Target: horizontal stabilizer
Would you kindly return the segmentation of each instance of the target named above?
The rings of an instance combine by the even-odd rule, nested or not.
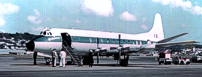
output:
[[[197,41],[186,41],[182,42],[178,42],[166,43],[158,43],[157,42],[156,47],[165,47],[177,45],[189,44],[194,43],[200,43]]]
[[[169,38],[167,38],[159,41],[156,43],[164,43],[174,39],[187,34],[189,33],[183,33]]]

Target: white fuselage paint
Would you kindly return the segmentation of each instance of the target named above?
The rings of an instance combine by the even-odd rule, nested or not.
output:
[[[49,41],[49,42],[44,42],[36,41],[35,44],[35,49],[34,51],[46,53],[51,53],[52,51],[52,49],[57,49],[57,52],[59,52],[62,47],[62,41],[60,42],[50,42],[52,40],[59,39],[59,38],[55,36],[60,36],[61,38],[61,33],[67,33],[71,36],[82,37],[86,37],[101,38],[118,39],[119,37],[119,35],[121,35],[121,39],[126,40],[135,40],[136,44],[122,44],[123,47],[137,48],[141,48],[142,44],[142,43],[138,41],[145,41],[149,40],[153,42],[156,42],[160,40],[164,39],[164,35],[163,31],[162,22],[160,14],[157,13],[155,16],[154,23],[152,28],[149,32],[138,34],[131,34],[119,33],[109,32],[95,31],[83,30],[69,29],[53,28],[45,31],[50,32],[51,35],[44,35],[45,37],[48,36],[53,36],[53,38],[46,39]],[[76,42],[72,42],[72,47],[76,50],[75,53],[77,53],[79,55],[86,55],[88,54],[90,49],[92,49],[96,50],[97,48],[97,43],[88,43]],[[119,44],[104,44],[100,43],[99,46],[102,49],[107,49],[107,52],[117,53],[119,51],[117,50],[111,50],[108,48],[113,47],[119,47]],[[154,48],[155,45],[149,45],[149,47]],[[147,46],[143,46],[146,48],[147,48]],[[43,32],[46,30],[42,31]]]

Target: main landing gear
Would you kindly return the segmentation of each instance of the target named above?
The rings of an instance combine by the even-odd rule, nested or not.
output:
[[[126,56],[126,58],[124,54],[124,59],[122,59],[119,61],[119,65],[122,66],[127,66],[128,65],[129,55]],[[90,57],[88,56],[83,56],[83,65],[89,65],[90,63]]]
[[[128,64],[129,56],[128,54],[126,58],[124,54],[124,59],[121,59],[119,63],[120,63],[120,66],[127,66]]]
[[[50,65],[51,59],[50,57],[44,57],[45,61],[46,61],[46,65]]]
[[[90,63],[90,57],[88,56],[83,56],[83,65],[89,65]]]
[[[37,52],[34,52],[33,56],[34,60],[34,65],[37,65],[36,60],[37,56]]]
[[[51,59],[50,57],[44,57],[44,58],[46,61],[46,65],[50,65]],[[33,57],[34,61],[33,64],[36,65],[37,65],[36,61],[37,57],[37,52],[34,52]]]

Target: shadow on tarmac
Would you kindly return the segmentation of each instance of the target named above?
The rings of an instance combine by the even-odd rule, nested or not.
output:
[[[130,64],[127,66],[119,66],[119,64],[93,64],[93,66],[99,66],[112,67],[136,67],[149,68],[158,68],[157,64]],[[38,63],[37,65],[29,64],[9,64],[12,66],[39,66],[44,67],[42,66],[46,67],[50,67],[53,65],[47,65],[44,63]],[[76,65],[76,64],[69,65],[67,64],[65,65],[69,66]],[[57,66],[59,66],[59,63],[57,63]],[[82,65],[85,66],[89,66],[87,65]],[[160,67],[159,68],[161,68],[163,67]],[[163,69],[164,68],[165,68],[164,66]],[[154,66],[154,65],[155,65],[155,66]]]

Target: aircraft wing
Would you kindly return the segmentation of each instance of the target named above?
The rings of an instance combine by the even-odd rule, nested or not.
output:
[[[196,43],[200,43],[197,41],[184,41],[182,42],[177,42],[165,43],[158,43],[157,42],[156,47],[166,47],[176,45],[180,45],[187,44]]]
[[[167,38],[159,41],[156,43],[164,43],[174,39],[187,34],[189,33],[183,33],[169,38]]]

